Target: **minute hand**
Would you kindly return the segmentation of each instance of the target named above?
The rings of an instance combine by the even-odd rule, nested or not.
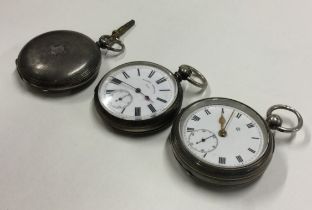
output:
[[[138,89],[133,86],[115,77],[111,76],[109,77],[113,77],[111,78],[118,80],[123,83],[127,85],[136,90],[136,89]]]
[[[235,111],[236,110],[233,110],[227,122],[226,123],[225,128],[224,126],[224,130],[226,130],[227,126],[231,120]]]
[[[152,102],[154,102],[150,99],[151,98],[143,93],[142,92],[140,88],[137,88],[119,79],[115,77],[111,76],[109,77],[111,77],[117,80],[118,80],[123,83],[136,90],[135,91],[135,92],[141,94],[145,97],[145,99],[150,101]]]

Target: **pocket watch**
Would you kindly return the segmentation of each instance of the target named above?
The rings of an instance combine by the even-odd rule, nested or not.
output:
[[[134,24],[134,20],[132,20],[113,32],[112,35],[104,35],[100,37],[98,42],[94,42],[90,37],[78,32],[65,30],[51,31],[40,35],[32,39],[23,47],[16,60],[17,71],[22,79],[30,86],[45,92],[63,92],[84,87],[92,82],[97,77],[101,62],[101,49],[115,52],[116,55],[122,53],[125,47],[123,43],[119,39],[119,37],[128,31]]]
[[[259,178],[264,172],[268,165],[272,157],[275,145],[274,136],[272,130],[277,130],[283,132],[295,132],[301,129],[303,124],[303,120],[299,112],[291,107],[284,105],[275,105],[268,109],[266,121],[254,110],[241,102],[225,98],[207,98],[196,102],[183,109],[174,122],[169,139],[170,146],[177,161],[192,177],[213,185],[224,186],[235,186],[247,184],[252,182]],[[295,114],[298,120],[296,127],[290,128],[282,127],[282,120],[280,116],[272,113],[278,109],[285,109]]]
[[[207,88],[207,81],[203,75],[193,67],[186,65],[181,65],[178,71],[173,73],[166,68],[158,64],[144,61],[135,61],[118,66],[107,73],[101,80],[95,89],[94,100],[97,111],[106,123],[116,129],[123,132],[140,134],[154,132],[165,128],[169,126],[180,110],[182,104],[183,92],[180,82],[185,79],[192,84],[203,89]]]

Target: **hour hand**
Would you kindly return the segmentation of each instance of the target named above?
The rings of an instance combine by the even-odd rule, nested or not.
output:
[[[219,119],[219,123],[221,127],[221,129],[224,129],[224,124],[225,126],[226,121],[222,113]]]
[[[220,137],[225,137],[226,135],[225,125],[226,121],[224,117],[222,112],[221,111],[221,115],[219,119],[220,129],[218,133]]]
[[[235,111],[236,110],[233,110],[228,120],[227,119],[227,123],[225,120],[223,116],[223,114],[221,114],[221,116],[219,120],[220,124],[221,124],[221,128],[218,134],[220,135],[218,136],[225,137],[227,134],[226,129],[228,125],[232,118]],[[226,123],[224,126],[225,121]],[[222,125],[221,123],[222,120]],[[221,119],[222,118],[224,119]]]

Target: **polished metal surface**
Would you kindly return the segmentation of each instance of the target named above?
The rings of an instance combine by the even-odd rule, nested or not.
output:
[[[98,42],[95,42],[87,36],[78,32],[65,30],[53,31],[42,34],[34,38],[27,43],[20,52],[16,61],[17,70],[22,79],[28,83],[31,86],[45,92],[63,92],[84,87],[89,84],[96,78],[101,62],[101,52],[100,48],[115,52],[119,55],[124,51],[125,45],[118,39],[125,33],[135,24],[135,20],[131,20],[116,30],[113,31],[112,35],[107,35],[101,36]]]
[[[181,65],[179,68],[178,74],[181,76],[181,79],[189,81],[192,84],[200,88],[205,89],[207,88],[208,84],[207,80],[206,79],[198,70],[191,66],[187,65]]]
[[[281,117],[280,116],[275,114],[272,114],[268,116],[266,120],[269,126],[272,130],[275,130],[282,125],[283,121]]]
[[[166,128],[171,125],[171,124],[174,119],[178,114],[180,110],[182,105],[183,95],[183,91],[180,82],[176,80],[175,75],[168,69],[158,64],[146,61],[132,61],[118,66],[106,73],[97,86],[94,93],[94,100],[95,106],[98,112],[103,119],[107,124],[115,129],[120,132],[137,135],[142,135],[151,134],[157,132]],[[150,66],[150,67],[159,69],[165,72],[169,78],[175,81],[176,90],[174,97],[174,101],[167,110],[160,115],[150,119],[142,120],[129,120],[123,119],[113,115],[105,106],[101,100],[101,94],[98,88],[103,85],[105,80],[114,72],[126,66],[131,66],[131,65],[135,66],[136,65]]]
[[[111,35],[104,35],[100,37],[98,42],[96,43],[98,44],[100,48],[106,49],[117,53],[117,55],[122,53],[125,49],[125,45],[123,43],[119,38],[124,34],[131,28],[135,25],[135,21],[133,20],[131,20],[116,30],[113,31]]]
[[[290,133],[299,131],[302,128],[303,124],[303,119],[300,113],[295,109],[294,108],[287,105],[277,104],[279,105],[274,105],[269,108],[267,112],[267,120],[268,124],[271,129],[280,131],[281,132]],[[273,112],[274,111],[279,109],[286,110],[287,110],[291,112],[296,115],[298,121],[296,126],[295,127],[287,128],[283,127],[282,124],[282,120],[280,116],[272,114]],[[279,118],[280,118],[280,120],[276,119]],[[280,122],[275,122],[278,121]],[[279,117],[276,117],[277,116]]]
[[[243,186],[258,180],[264,172],[271,160],[274,150],[275,145],[273,133],[270,130],[266,122],[257,112],[247,105],[232,99],[214,97],[216,98],[208,98],[197,101],[184,108],[175,119],[169,138],[169,144],[176,159],[181,166],[194,178],[209,184],[220,187],[228,187]],[[183,125],[188,116],[194,111],[206,106],[210,106],[211,105],[224,105],[233,107],[244,112],[254,119],[261,129],[266,146],[263,149],[260,156],[256,161],[244,166],[238,167],[221,167],[210,164],[199,159],[191,153],[190,153],[183,142]]]
[[[30,41],[24,46],[19,55],[16,62],[17,66],[17,70],[23,80],[32,86],[38,88],[43,91],[64,91],[73,89],[82,86],[92,79],[94,79],[98,72],[101,61],[101,53],[99,48],[94,41],[85,35],[72,31],[60,30],[62,31],[53,31],[42,34],[36,37]]]

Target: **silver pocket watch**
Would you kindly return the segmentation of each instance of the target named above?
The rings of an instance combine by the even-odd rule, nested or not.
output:
[[[257,112],[250,107],[238,101],[225,98],[207,98],[196,102],[184,108],[174,121],[170,136],[169,135],[170,146],[177,161],[192,177],[213,185],[222,186],[235,186],[247,184],[252,182],[259,178],[264,172],[268,165],[273,155],[275,144],[273,130],[292,133],[300,130],[303,124],[303,120],[299,112],[291,107],[284,105],[275,105],[268,109],[266,121]],[[291,128],[282,127],[282,120],[280,116],[272,113],[278,109],[285,109],[295,114],[298,120],[297,126]]]
[[[207,81],[203,75],[193,67],[186,65],[181,65],[178,71],[174,73],[159,64],[143,61],[135,61],[118,66],[107,73],[101,80],[95,89],[94,100],[97,111],[106,123],[119,131],[130,133],[141,134],[154,132],[165,128],[170,125],[179,112],[182,104],[183,93],[180,81],[186,80],[198,87],[204,89],[207,87]]]
[[[110,51],[117,55],[123,52],[125,48],[124,44],[119,38],[131,28],[135,25],[135,20],[131,20],[125,24],[116,30],[115,29],[111,35],[102,35],[96,43],[89,37],[81,33],[75,31],[63,30],[52,31],[39,35],[28,42],[21,50],[16,61],[17,70],[22,80],[32,87],[44,92],[58,92],[58,93],[67,91],[78,90],[92,83],[97,76],[101,63],[101,48],[107,52]]]

